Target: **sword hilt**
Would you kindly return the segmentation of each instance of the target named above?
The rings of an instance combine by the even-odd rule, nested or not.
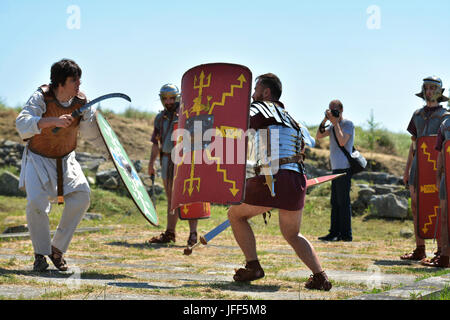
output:
[[[110,93],[112,94],[107,94],[99,97],[87,103],[80,108],[72,112],[72,117],[77,118],[81,116],[86,110],[97,103],[106,99],[113,98],[122,98],[130,102],[131,102],[131,99],[126,94],[118,93]],[[51,130],[55,134],[62,128],[58,127],[57,127]]]
[[[208,242],[207,241],[204,236],[201,236],[200,239],[200,243],[204,244],[202,245],[207,245]]]
[[[81,116],[82,114],[78,108],[77,110],[73,111],[71,115],[71,116],[75,119]],[[61,129],[63,128],[60,127],[56,127],[52,129],[52,133],[56,134]]]

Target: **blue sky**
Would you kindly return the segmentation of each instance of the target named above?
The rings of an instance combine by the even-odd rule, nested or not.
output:
[[[270,72],[277,74],[283,83],[282,100],[295,118],[309,125],[319,124],[330,100],[339,99],[344,103],[344,115],[358,125],[364,125],[373,109],[375,120],[390,131],[405,132],[412,113],[424,103],[413,94],[420,91],[422,79],[430,75],[437,75],[443,79],[445,89],[450,86],[450,0],[419,1],[415,0],[293,1],[205,1],[201,0],[169,1],[62,1],[0,0],[0,38],[2,42],[0,53],[0,97],[10,106],[22,105],[38,86],[49,81],[49,71],[52,63],[63,58],[73,58],[83,68],[82,89],[91,99],[106,93],[121,92],[128,94],[133,100],[132,105],[140,110],[157,111],[161,109],[158,94],[161,85],[170,82],[179,85],[184,72],[199,64],[217,62],[237,63],[249,67],[255,77],[260,74]],[[113,100],[101,105],[121,113],[129,105],[123,101]],[[76,6],[80,14],[77,20],[76,12],[68,10],[71,6]]]

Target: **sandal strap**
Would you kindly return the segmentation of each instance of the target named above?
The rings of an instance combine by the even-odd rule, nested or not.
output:
[[[63,254],[60,250],[53,246],[52,247],[52,252],[49,256],[50,260],[52,261],[56,268],[62,271],[66,271],[67,269],[67,264],[64,258],[63,259]]]
[[[405,254],[400,257],[403,260],[421,260],[425,258],[426,258],[425,247],[420,246],[422,247],[417,247],[413,252]]]
[[[448,268],[450,265],[448,256],[440,256],[432,259],[425,259],[421,261],[421,264],[425,266],[434,267]]]

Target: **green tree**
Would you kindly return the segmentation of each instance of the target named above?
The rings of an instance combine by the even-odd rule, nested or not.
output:
[[[368,127],[368,134],[367,136],[369,149],[373,152],[375,147],[375,143],[377,140],[377,135],[376,131],[380,128],[380,124],[377,122],[375,120],[373,109],[371,109],[369,118],[366,122]]]

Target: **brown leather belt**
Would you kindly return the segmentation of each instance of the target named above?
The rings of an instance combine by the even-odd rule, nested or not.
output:
[[[278,160],[280,166],[285,164],[292,163],[298,163],[303,162],[304,158],[305,160],[305,155],[302,153],[290,157],[282,158]]]
[[[58,204],[60,205],[64,203],[64,199],[63,180],[63,173],[62,162],[62,158],[58,158],[56,159],[57,179],[57,196]]]
[[[279,166],[290,163],[299,163],[303,162],[305,158],[305,154],[303,153],[292,156],[278,159],[278,164]],[[261,165],[257,165],[259,166],[255,166],[255,172],[258,176],[259,175],[262,167]]]

